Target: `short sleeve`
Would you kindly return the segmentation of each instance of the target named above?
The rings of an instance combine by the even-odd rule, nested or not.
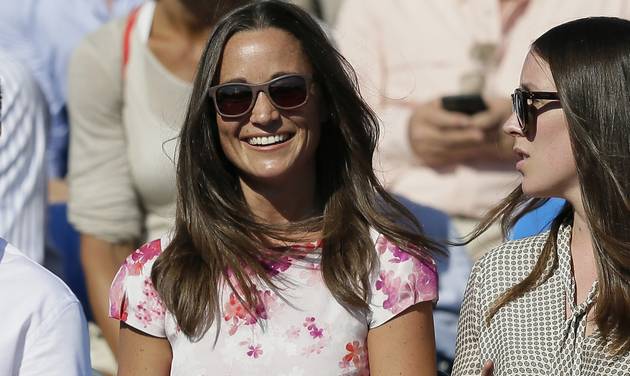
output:
[[[480,374],[482,366],[480,348],[479,344],[480,330],[483,318],[480,309],[480,305],[477,300],[480,276],[481,262],[479,261],[474,265],[465,293],[461,313],[458,326],[458,332],[456,344],[456,352],[453,369],[453,375],[470,376],[476,376]]]
[[[384,235],[379,235],[376,242],[376,250],[379,257],[379,265],[374,274],[370,301],[371,315],[368,327],[373,328],[380,326],[408,308],[418,303],[428,301],[437,302],[438,296],[438,277],[436,267],[432,260],[420,260],[390,241]]]
[[[110,290],[109,304],[110,310],[109,317],[122,321],[134,328],[155,337],[166,337],[165,326],[165,319],[166,309],[151,281],[151,270],[154,263],[161,251],[161,240],[156,240],[141,247],[127,258],[115,277]]]
[[[137,240],[141,237],[144,218],[132,177],[128,156],[129,146],[122,117],[123,99],[121,68],[122,32],[125,20],[120,20],[105,26],[87,37],[74,52],[69,69],[68,96],[68,106],[70,118],[69,185],[70,193],[68,207],[70,222],[81,232],[114,243]]]

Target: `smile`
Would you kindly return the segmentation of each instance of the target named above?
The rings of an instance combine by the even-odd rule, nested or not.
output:
[[[245,139],[248,144],[254,146],[265,146],[278,144],[282,143],[286,141],[292,137],[292,135],[286,134],[277,134],[279,135],[264,136],[252,137]]]

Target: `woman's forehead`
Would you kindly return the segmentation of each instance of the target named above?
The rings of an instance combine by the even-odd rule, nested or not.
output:
[[[292,34],[277,28],[265,28],[254,30],[242,31],[235,34],[228,40],[224,48],[219,78],[221,82],[236,80],[244,80],[250,82],[269,79],[278,73],[301,73],[308,74],[312,73],[311,65],[299,42]]]

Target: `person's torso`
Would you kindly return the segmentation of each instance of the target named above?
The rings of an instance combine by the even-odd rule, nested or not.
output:
[[[221,300],[223,304],[221,314],[214,326],[220,328],[215,345],[216,330],[210,330],[199,342],[191,342],[178,329],[172,316],[168,312],[166,318],[166,332],[173,351],[172,374],[177,375],[285,375],[355,375],[368,374],[367,347],[368,320],[365,314],[357,313],[353,316],[338,303],[324,284],[318,264],[306,262],[292,262],[292,266],[283,272],[283,277],[287,279],[286,290],[278,295],[269,288],[261,287],[258,293],[265,305],[256,308],[257,316],[267,319],[259,319],[247,313],[234,294],[228,289],[224,289]]]
[[[59,279],[27,257],[0,237],[0,299],[2,310],[2,318],[0,322],[0,375],[20,375],[20,366],[25,362],[35,362],[40,357],[47,354],[39,354],[34,350],[36,342],[46,338],[48,321],[56,317],[60,311],[74,305],[78,305],[78,301],[66,286]],[[84,325],[81,321],[75,325]]]
[[[583,1],[565,0],[554,1],[532,0],[506,34],[502,33],[498,0],[434,0],[430,1],[395,1],[379,14],[382,24],[388,26],[381,30],[381,43],[384,48],[382,57],[387,75],[383,95],[394,100],[403,98],[408,102],[422,102],[441,95],[451,95],[477,91],[490,95],[508,96],[519,84],[520,70],[531,43],[539,36],[552,27],[573,19],[590,16],[603,15],[622,17],[630,17],[630,5],[624,0]],[[420,25],[417,32],[412,32],[413,25]],[[486,75],[485,79],[474,79],[479,74]]]
[[[155,3],[147,3],[141,8],[129,39],[129,60],[124,68],[123,89],[123,118],[128,144],[128,154],[132,177],[145,213],[146,239],[158,238],[170,229],[173,224],[176,194],[175,173],[176,149],[180,130],[183,123],[190,95],[192,91],[192,85],[179,79],[164,68],[147,47],[147,40],[151,25]]]
[[[558,241],[558,262],[550,277],[543,283],[502,307],[495,315],[488,326],[481,322],[480,345],[481,359],[492,359],[495,365],[495,375],[585,376],[606,375],[616,376],[627,375],[630,368],[630,353],[616,358],[606,353],[598,331],[588,336],[584,330],[586,317],[579,307],[586,307],[585,301],[573,308],[574,316],[566,316],[566,302],[574,287],[571,283],[571,273],[569,244],[570,240],[570,226],[561,228]],[[485,315],[501,294],[527,276],[534,266],[548,233],[539,236],[506,243],[485,258],[484,263],[483,281],[480,287],[480,311]]]

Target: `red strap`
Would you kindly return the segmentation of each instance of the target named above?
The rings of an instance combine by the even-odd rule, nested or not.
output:
[[[130,40],[131,32],[136,21],[140,8],[140,6],[138,6],[129,13],[125,27],[123,38],[123,51],[122,64],[121,68],[123,77],[124,77],[129,57],[130,51]]]

